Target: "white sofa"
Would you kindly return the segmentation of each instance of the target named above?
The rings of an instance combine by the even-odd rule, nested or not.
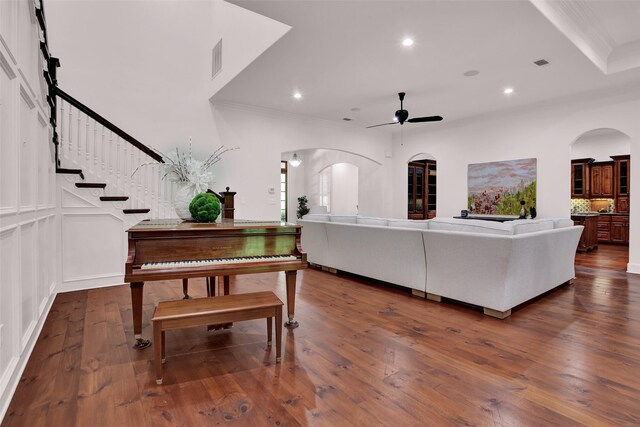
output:
[[[476,220],[460,220],[448,218],[437,218],[427,221],[417,221],[324,214],[307,216],[298,222],[302,225],[302,247],[307,252],[309,262],[326,267],[360,275],[410,288],[414,294],[423,295],[438,301],[444,297],[483,307],[486,314],[501,318],[508,316],[512,308],[574,278],[575,252],[583,227],[574,225],[569,218],[521,220],[502,223]]]

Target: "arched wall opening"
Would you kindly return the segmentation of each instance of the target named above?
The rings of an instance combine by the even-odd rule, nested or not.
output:
[[[387,213],[382,210],[388,207],[379,202],[378,194],[385,182],[382,164],[365,156],[341,150],[318,148],[288,151],[281,153],[281,160],[286,161],[290,160],[294,153],[302,160],[301,164],[295,168],[288,164],[287,171],[287,206],[290,221],[295,219],[295,213],[298,203],[297,198],[304,195],[308,200],[308,205],[312,212],[323,212],[325,209],[332,214],[357,214],[377,216],[382,216]]]
[[[614,244],[628,247],[630,239],[630,168],[631,138],[626,134],[616,129],[608,128],[597,128],[582,133],[570,145],[571,159],[571,209],[573,221],[586,227],[578,248],[579,252],[594,250],[603,245]],[[593,214],[599,214],[594,219]]]

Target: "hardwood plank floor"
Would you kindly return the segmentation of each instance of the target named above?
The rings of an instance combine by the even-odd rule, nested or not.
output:
[[[505,321],[488,317],[476,308],[450,303],[437,303],[414,297],[403,290],[315,270],[299,271],[296,313],[300,328],[283,333],[283,362],[275,365],[275,348],[267,347],[264,320],[237,322],[231,330],[211,332],[198,328],[167,332],[167,359],[163,386],[155,383],[152,349],[133,351],[130,295],[127,285],[60,294],[55,301],[1,426],[97,426],[308,425],[331,426],[356,425],[528,425],[640,425],[640,276],[625,274],[627,247],[600,244],[599,250],[576,256],[577,281],[516,309]],[[181,298],[181,281],[146,283],[143,334],[152,338],[150,319],[157,300]],[[272,290],[285,300],[284,274],[270,273],[232,278],[232,292]],[[191,280],[192,295],[204,296],[204,281]]]

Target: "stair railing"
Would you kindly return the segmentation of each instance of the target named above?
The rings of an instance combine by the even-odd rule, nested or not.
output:
[[[172,181],[162,179],[164,161],[162,155],[152,148],[145,145],[60,88],[56,88],[57,102],[57,133],[59,137],[59,149],[60,159],[65,165],[70,163],[107,184],[105,196],[129,196],[130,208],[135,209],[149,208],[153,218],[175,216],[171,202],[176,190],[175,185]]]

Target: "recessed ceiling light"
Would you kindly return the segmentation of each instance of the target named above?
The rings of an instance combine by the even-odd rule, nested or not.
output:
[[[513,93],[514,92],[513,88],[507,88],[505,89],[504,89],[503,93],[508,95]]]
[[[475,76],[479,74],[480,72],[477,70],[471,70],[464,72],[463,75],[469,77]]]
[[[353,107],[352,109],[351,107],[351,111],[352,111],[356,112],[361,110],[361,109],[357,107]]]
[[[414,41],[410,38],[405,38],[402,43],[404,47],[405,46],[408,47],[413,45],[414,43]]]
[[[293,95],[294,98],[296,99],[300,99],[302,98],[302,94],[298,92],[295,92]]]

